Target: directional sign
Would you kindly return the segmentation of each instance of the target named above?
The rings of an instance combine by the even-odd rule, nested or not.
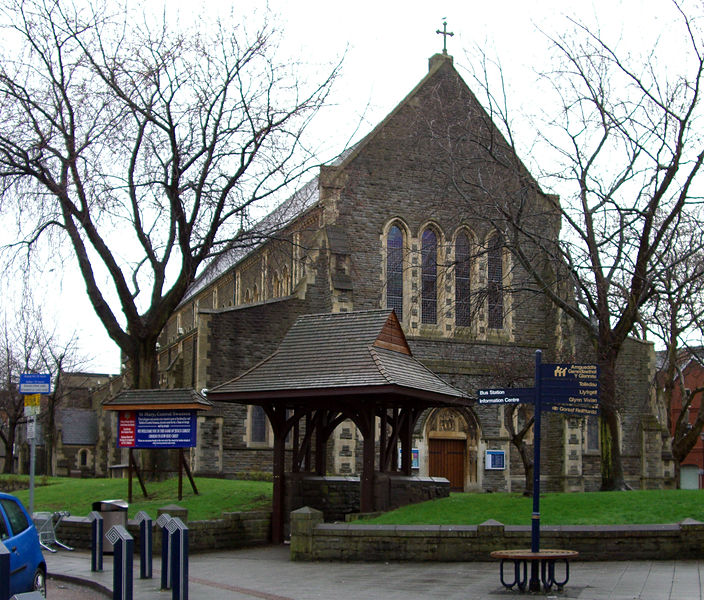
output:
[[[540,364],[540,374],[541,398],[546,410],[553,410],[547,407],[553,404],[565,404],[595,408],[598,404],[599,398],[599,370],[598,365],[590,364]],[[567,412],[562,410],[557,410],[553,412]]]
[[[581,404],[574,404],[572,405],[560,403],[542,406],[542,409],[547,412],[557,413],[569,416],[598,416],[600,412],[598,406],[594,405],[592,406]]]
[[[49,394],[51,390],[51,374],[30,374],[24,373],[20,375],[19,390],[21,394]]]
[[[535,399],[535,388],[500,388],[496,389],[484,389],[478,390],[478,404],[505,404],[528,403],[533,403]]]

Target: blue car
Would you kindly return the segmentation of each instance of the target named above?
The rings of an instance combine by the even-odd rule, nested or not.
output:
[[[20,501],[12,495],[0,493],[0,540],[10,553],[10,596],[24,592],[39,591],[42,595],[46,596],[46,577],[47,567],[40,547],[38,534],[30,516]]]

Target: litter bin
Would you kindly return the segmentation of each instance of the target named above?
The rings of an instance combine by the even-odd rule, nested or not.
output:
[[[128,503],[121,499],[96,501],[92,505],[92,510],[99,512],[103,520],[103,529],[104,533],[103,540],[103,553],[112,553],[114,550],[113,544],[107,539],[107,532],[115,525],[121,525],[126,528],[127,524],[127,517]]]

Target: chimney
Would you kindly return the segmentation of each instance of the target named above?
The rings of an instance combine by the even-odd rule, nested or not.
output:
[[[447,60],[452,66],[453,62],[453,58],[451,55],[440,53],[433,55],[429,60],[429,72],[437,68]]]

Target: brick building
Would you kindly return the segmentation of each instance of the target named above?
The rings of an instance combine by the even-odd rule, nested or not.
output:
[[[521,165],[507,166],[508,146],[446,55],[434,55],[429,62],[429,71],[407,97],[370,133],[264,220],[283,224],[279,235],[246,252],[229,251],[213,262],[195,282],[160,337],[159,371],[161,387],[209,388],[238,376],[271,354],[299,315],[394,308],[415,357],[448,382],[474,397],[478,388],[531,385],[535,350],[542,349],[544,362],[592,361],[590,350],[573,326],[544,296],[530,291],[533,283],[505,248],[498,228],[501,212],[497,202],[519,202],[549,243],[556,243],[560,232],[559,200],[543,193]],[[473,405],[472,409],[432,409],[422,416],[414,432],[418,474],[448,477],[454,489],[523,491],[523,467],[511,442],[510,429],[530,415],[518,410],[509,423],[503,407]],[[657,487],[669,483],[671,465],[662,458],[666,437],[654,412],[650,386],[654,357],[651,345],[629,340],[623,352],[619,393],[622,398],[623,452],[628,483],[635,487]],[[272,469],[272,433],[261,408],[222,404],[199,419],[199,445],[191,452],[192,467],[196,473],[223,476]],[[601,484],[598,421],[550,416],[544,420],[543,473],[547,490],[594,490]],[[358,474],[360,436],[350,421],[337,427],[328,448],[332,473]],[[546,277],[556,270],[537,247],[530,259],[544,266]]]
[[[671,432],[674,436],[676,424],[681,417],[688,428],[696,421],[702,402],[702,390],[704,386],[704,347],[690,348],[683,350],[679,356],[679,368],[682,377],[676,377],[676,383],[672,390],[672,397],[669,409],[670,413]],[[704,489],[704,442],[701,434],[693,447],[681,463],[679,469],[679,487],[683,489]],[[664,358],[665,352],[660,353]]]

